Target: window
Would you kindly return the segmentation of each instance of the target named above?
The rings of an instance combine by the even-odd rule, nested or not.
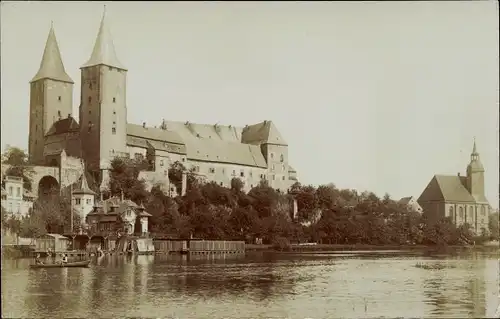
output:
[[[462,218],[464,217],[464,214],[463,207],[459,207],[459,217]]]
[[[17,197],[21,197],[21,191],[20,187],[17,187],[16,190],[16,195]]]
[[[270,158],[274,158],[274,154],[272,153],[270,153]]]
[[[186,159],[184,158],[182,158],[182,162],[185,162]]]
[[[159,164],[161,165],[159,166],[164,166],[164,161],[162,160],[160,160]]]
[[[244,172],[243,169],[240,173],[240,177],[244,177]]]
[[[77,198],[75,200],[75,204],[78,205],[80,205],[81,201],[81,199]]]
[[[454,221],[454,209],[451,205],[449,208],[449,217],[451,217]]]
[[[215,168],[210,168],[209,171],[211,173],[215,173]]]
[[[274,176],[273,174],[272,179],[275,180],[275,175]]]
[[[284,156],[282,153],[280,156],[280,162],[284,162]]]
[[[250,177],[254,176],[253,175],[252,171],[250,171],[249,174]]]
[[[196,172],[200,172],[200,166],[195,166],[195,170]]]
[[[232,172],[232,176],[236,176],[236,173],[234,169]]]
[[[61,96],[58,96],[58,101],[61,101]]]
[[[485,206],[482,206],[481,209],[481,214],[482,216],[486,216],[486,211]]]
[[[116,103],[116,99],[117,98],[113,97],[113,103]]]
[[[13,187],[9,187],[9,196],[13,196]]]
[[[90,115],[91,114],[91,110],[89,110],[88,114]]]
[[[61,117],[61,112],[62,111],[58,110],[58,117]]]
[[[89,82],[89,89],[92,89],[92,82]]]
[[[92,99],[92,98],[90,95],[88,98],[88,102],[91,103]]]
[[[112,134],[115,135],[116,133],[116,128],[114,127],[112,127]]]
[[[113,110],[113,115],[116,115],[116,112],[117,111]]]
[[[285,176],[282,176],[282,180],[285,180]]]
[[[91,199],[89,198],[90,199],[86,199],[86,204],[89,205],[91,204]]]
[[[272,164],[272,168],[270,168],[274,171],[275,170],[275,166],[276,165]]]
[[[92,127],[92,123],[90,120],[88,123],[88,132],[91,132]]]
[[[223,182],[220,182],[220,186],[223,186]]]
[[[140,161],[144,159],[144,158],[143,154],[139,153],[135,153],[134,156],[135,160]]]

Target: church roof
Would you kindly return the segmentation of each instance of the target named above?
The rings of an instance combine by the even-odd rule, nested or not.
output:
[[[264,121],[257,124],[247,126],[243,129],[242,133],[242,137],[241,141],[244,143],[253,144],[274,144],[287,146],[287,143],[282,136],[272,121]]]
[[[70,83],[74,83],[70,76],[66,73],[64,65],[62,61],[60,50],[57,42],[53,26],[51,26],[38,72],[36,74],[30,82],[34,82],[43,79],[50,79]]]
[[[69,116],[68,117],[57,121],[54,123],[45,136],[49,135],[60,134],[71,132],[75,132],[79,131],[80,128],[78,123],[73,117]]]
[[[111,33],[108,27],[106,16],[106,12],[104,12],[94,46],[91,57],[81,68],[89,67],[99,65],[105,65],[118,68],[123,70],[127,70],[121,63],[118,59],[116,53]]]
[[[450,202],[473,203],[477,202],[465,187],[461,177],[456,175],[435,175],[431,180],[418,199],[418,203],[425,202],[429,202],[434,201],[439,202],[446,201]]]

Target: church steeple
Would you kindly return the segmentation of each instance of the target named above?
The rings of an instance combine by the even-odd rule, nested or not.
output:
[[[481,164],[479,153],[478,153],[476,144],[476,140],[474,137],[473,147],[472,152],[470,156],[470,162],[468,166],[468,171],[484,171],[484,169],[482,163]]]
[[[63,64],[59,47],[56,38],[54,30],[53,23],[52,23],[46,43],[44,51],[39,70],[30,82],[31,83],[37,81],[41,79],[50,79],[58,81],[65,82],[73,84],[74,82],[66,72]]]
[[[104,11],[95,43],[92,54],[90,58],[81,68],[84,68],[99,65],[104,65],[124,70],[127,70],[120,62],[117,57],[112,37],[109,29],[107,24],[106,15],[106,7],[104,7]]]

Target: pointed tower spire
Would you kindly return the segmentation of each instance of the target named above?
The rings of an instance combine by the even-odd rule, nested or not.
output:
[[[72,194],[84,194],[95,195],[95,192],[90,189],[88,185],[85,172],[83,172],[81,180],[80,187],[72,192],[74,193]]]
[[[473,141],[473,147],[472,154],[474,155],[478,155],[477,150],[476,143],[476,139],[474,136]]]
[[[51,22],[51,26],[48,37],[46,43],[43,55],[39,70],[30,82],[34,82],[41,79],[45,78],[63,82],[74,83],[70,76],[66,73],[65,68],[63,64],[59,47],[56,38],[53,25],[53,22]]]
[[[127,70],[120,62],[117,57],[112,37],[107,24],[106,17],[106,6],[104,6],[104,10],[103,15],[93,50],[92,54],[90,58],[81,68],[99,65],[106,65],[112,67],[118,68],[123,70]]]

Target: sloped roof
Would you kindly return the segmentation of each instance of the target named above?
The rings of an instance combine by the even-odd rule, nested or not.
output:
[[[73,194],[81,194],[96,195],[96,193],[89,188],[86,177],[85,173],[84,171],[80,179],[80,184],[78,188],[73,191]]]
[[[64,236],[59,234],[48,233],[44,235],[47,236],[51,237],[55,239],[62,239],[69,240],[68,238]]]
[[[106,12],[104,12],[91,56],[89,60],[80,68],[82,68],[99,65],[105,65],[118,68],[123,70],[127,70],[121,63],[118,59],[116,53],[111,33],[108,27],[106,16]]]
[[[243,129],[242,134],[242,143],[255,144],[274,144],[287,146],[288,145],[272,121],[264,121],[257,124],[247,126]]]
[[[43,79],[50,79],[70,83],[74,83],[68,74],[66,73],[64,65],[62,61],[60,50],[57,42],[53,26],[52,25],[49,32],[40,66],[38,71],[31,81],[34,82]]]
[[[408,204],[412,198],[412,196],[408,196],[410,197],[404,197],[399,200],[399,203],[402,204]]]
[[[468,203],[474,203],[475,201],[474,197],[470,194],[463,184],[459,176],[453,175],[435,175],[431,180],[420,196],[418,200],[419,203],[423,202],[436,201],[444,201]]]
[[[78,122],[71,116],[57,121],[53,124],[47,133],[46,136],[50,135],[66,133],[71,132],[76,132],[80,130]]]
[[[296,171],[294,167],[293,169],[293,167],[289,165],[288,170],[289,172],[293,172],[295,173],[298,171]]]
[[[150,140],[154,140],[164,142],[169,142],[177,144],[184,145],[184,142],[180,136],[176,132],[169,130],[163,130],[159,128],[143,127],[142,125],[132,124],[128,123],[127,126],[127,135],[135,137],[144,138]]]

